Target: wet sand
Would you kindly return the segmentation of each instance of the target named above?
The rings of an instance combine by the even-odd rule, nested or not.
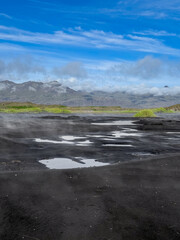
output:
[[[93,145],[84,147],[60,145],[54,144],[37,143],[31,140],[37,137],[57,140],[57,136],[71,134],[79,136],[93,134],[105,134],[109,136],[109,132],[116,131],[121,131],[129,126],[97,126],[90,123],[106,121],[117,121],[120,117],[108,117],[104,120],[100,117],[83,118],[80,123],[78,117],[70,117],[62,118],[47,116],[28,118],[21,116],[21,124],[18,123],[19,116],[8,121],[1,118],[1,152],[0,161],[1,165],[0,182],[0,239],[7,240],[33,239],[38,240],[113,240],[128,239],[147,240],[161,240],[180,239],[180,160],[179,135],[180,125],[178,120],[169,121],[165,119],[142,121],[130,127],[142,133],[144,137],[131,136],[123,138],[121,142],[130,141],[136,147],[132,148],[111,147],[107,149],[102,146],[104,140],[94,139]],[[99,161],[114,164],[103,167],[62,170],[49,170],[37,161],[44,158],[77,156],[81,154],[88,158],[93,157]],[[151,153],[151,155],[137,155],[142,152]],[[173,136],[173,140],[169,138],[169,134]],[[120,143],[119,137],[115,142]],[[133,120],[128,118],[122,120]]]

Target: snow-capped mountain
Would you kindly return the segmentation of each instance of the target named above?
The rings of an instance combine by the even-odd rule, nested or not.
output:
[[[155,96],[151,94],[145,94],[141,95],[124,92],[119,91],[110,93],[110,92],[97,91],[91,92],[80,91],[76,91],[70,88],[64,86],[57,81],[47,82],[35,82],[31,81],[22,83],[15,83],[11,81],[6,80],[4,81],[0,81],[0,102],[10,101],[19,102],[31,102],[43,104],[58,104],[70,106],[115,106],[141,108],[153,107],[168,106],[175,104],[180,103],[180,95],[167,95]]]

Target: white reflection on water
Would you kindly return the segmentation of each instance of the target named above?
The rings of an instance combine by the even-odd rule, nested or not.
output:
[[[88,145],[92,144],[92,142],[88,140],[87,140],[85,141],[84,141],[76,143],[77,146],[90,146]]]
[[[68,135],[66,136],[61,136],[61,138],[65,140],[72,141],[78,139],[86,139],[86,137],[77,137],[79,136],[75,137],[77,136]]]
[[[142,136],[142,134],[141,133],[131,132],[119,131],[115,131],[111,133],[113,134],[112,135],[116,138],[127,137],[132,136],[139,137],[137,136]]]
[[[114,125],[116,126],[123,125],[121,126],[126,125],[134,125],[134,122],[133,124],[134,121],[129,121],[131,120],[126,121],[123,120],[119,121],[108,122],[96,123],[91,123],[92,125],[96,125],[109,126],[113,126]]]
[[[81,162],[83,163],[76,162],[68,158],[55,158],[51,159],[47,159],[38,161],[46,166],[47,168],[52,169],[65,169],[80,168],[97,167],[109,165],[109,163],[104,163],[96,161],[94,160],[96,159],[81,159]]]
[[[66,141],[57,141],[45,139],[36,138],[35,141],[35,142],[42,143],[46,143],[61,144],[74,144],[74,142]]]
[[[36,138],[35,141],[35,142],[42,143],[46,143],[61,144],[69,144],[79,146],[90,146],[88,145],[92,144],[92,142],[88,140],[84,141],[77,142],[65,141],[66,140],[61,141],[57,141],[45,139]]]

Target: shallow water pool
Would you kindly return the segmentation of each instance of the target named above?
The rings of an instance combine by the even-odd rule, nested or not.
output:
[[[55,158],[51,159],[47,159],[38,161],[46,166],[47,168],[52,169],[65,169],[80,168],[97,167],[109,165],[109,163],[104,163],[96,161],[94,160],[96,159],[85,159],[77,158],[82,162],[77,162],[72,160],[68,158]]]

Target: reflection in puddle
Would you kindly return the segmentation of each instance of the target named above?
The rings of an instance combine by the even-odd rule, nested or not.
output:
[[[92,144],[92,142],[88,140],[87,140],[85,141],[84,141],[76,143],[77,146],[90,146],[88,145]]]
[[[116,138],[126,137],[133,136],[137,136],[135,137],[139,136],[143,136],[141,135],[143,134],[139,133],[127,132],[115,131],[111,133],[113,134],[112,135]]]
[[[89,140],[77,142],[65,141],[66,140],[62,141],[57,141],[45,139],[36,138],[35,141],[35,142],[42,143],[46,143],[61,144],[67,144],[79,146],[89,146],[89,145],[93,143],[89,141]]]
[[[107,135],[85,135],[88,137],[98,138],[102,138],[106,136]]]
[[[60,144],[75,144],[73,142],[67,141],[57,141],[45,139],[36,138],[35,141],[35,142],[42,143],[47,143]]]
[[[61,136],[62,139],[70,141],[78,139],[84,139],[87,137],[77,137],[69,135],[70,136],[66,135],[68,136]]]
[[[98,162],[93,159],[81,159],[81,161],[82,163],[75,162],[68,158],[53,158],[55,159],[43,160],[38,161],[46,166],[47,168],[52,169],[66,169],[79,168],[96,167],[105,166],[110,164],[108,163],[106,163]]]
[[[123,125],[121,126],[126,125],[134,125],[134,121],[112,121],[114,122],[110,122],[96,123],[91,123],[92,125],[96,125],[109,126],[113,126],[114,125],[116,126]]]
[[[142,133],[136,132],[139,130],[131,128],[125,127],[120,131],[121,130],[111,132],[109,133],[102,134],[101,132],[93,134],[93,132],[89,135],[80,136],[68,135],[59,136],[59,140],[53,140],[37,138],[36,137],[35,141],[41,143],[42,143],[65,144],[70,145],[86,147],[91,146],[94,142],[96,143],[95,139],[99,140],[102,145],[101,146],[112,147],[133,147],[133,145],[127,143],[127,144],[120,143],[116,142],[117,138],[123,138],[133,136],[135,137],[142,136]],[[131,125],[135,125],[134,121],[130,120],[124,121],[126,120],[121,120],[119,121],[95,123],[91,123],[94,125],[110,125],[108,126],[114,125],[118,126],[120,125],[124,126]],[[109,142],[102,144],[101,140],[109,141]],[[76,163],[75,163],[73,164],[78,164]]]

